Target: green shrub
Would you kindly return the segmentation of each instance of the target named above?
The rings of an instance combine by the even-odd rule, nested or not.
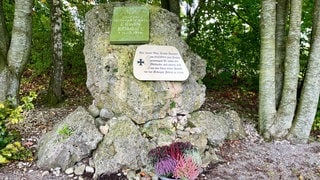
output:
[[[21,145],[20,138],[21,138],[19,132],[12,130],[8,130],[8,125],[16,124],[23,121],[22,111],[27,110],[34,108],[32,102],[36,97],[36,92],[30,92],[29,96],[23,97],[21,100],[23,104],[16,107],[14,107],[10,101],[7,101],[0,103],[0,164],[4,164],[9,162],[13,160],[26,160],[32,157],[32,153]]]
[[[318,107],[315,119],[313,123],[312,130],[315,131],[320,131],[320,108],[318,105]]]
[[[71,136],[72,135],[74,130],[66,124],[65,124],[60,128],[59,128],[57,132],[58,132],[58,134],[62,136],[62,139],[65,139]]]

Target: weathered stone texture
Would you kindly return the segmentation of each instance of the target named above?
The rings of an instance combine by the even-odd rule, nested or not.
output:
[[[96,106],[100,109],[109,109],[116,114],[124,114],[137,123],[142,124],[150,120],[164,118],[167,114],[176,115],[171,113],[188,113],[197,110],[204,103],[205,97],[205,86],[198,83],[205,74],[206,63],[203,59],[191,52],[187,45],[179,35],[179,21],[177,17],[165,10],[156,7],[146,6],[150,12],[150,44],[175,46],[178,49],[191,73],[188,79],[184,82],[144,81],[140,81],[134,78],[133,73],[133,59],[137,45],[111,45],[109,39],[111,24],[112,11],[114,6],[121,4],[109,4],[93,8],[86,16],[85,43],[84,53],[87,66],[87,86],[94,98]],[[120,5],[132,6],[137,6],[137,4],[127,3]],[[173,108],[172,104],[176,105]]]
[[[94,124],[94,119],[83,107],[79,107],[79,108],[70,114],[61,122],[54,127],[53,130],[41,137],[38,144],[37,165],[40,167],[48,169],[57,167],[61,167],[64,171],[67,168],[73,166],[77,162],[90,155],[93,150],[96,149],[98,143],[102,140],[103,136],[97,129]],[[70,133],[69,135],[65,134],[62,129],[67,128]]]

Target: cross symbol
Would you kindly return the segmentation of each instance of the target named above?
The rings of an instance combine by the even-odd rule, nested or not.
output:
[[[136,62],[141,66],[143,66],[141,65],[145,62],[141,59],[138,59],[140,60]]]

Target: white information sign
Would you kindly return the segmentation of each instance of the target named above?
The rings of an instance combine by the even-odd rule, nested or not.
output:
[[[177,48],[170,46],[143,45],[142,45],[137,48],[134,59],[133,64],[133,71],[134,75],[138,80],[155,81],[184,81],[189,77],[189,72]]]

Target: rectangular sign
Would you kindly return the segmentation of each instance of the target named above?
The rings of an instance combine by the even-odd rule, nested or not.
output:
[[[170,46],[143,45],[137,48],[134,59],[133,64],[133,72],[135,77],[139,80],[162,81],[184,81],[189,77],[189,72],[179,52],[176,47]]]
[[[149,41],[149,11],[150,10],[145,7],[115,7],[113,13],[111,30],[110,39],[110,43],[113,44],[137,44],[148,43]]]

